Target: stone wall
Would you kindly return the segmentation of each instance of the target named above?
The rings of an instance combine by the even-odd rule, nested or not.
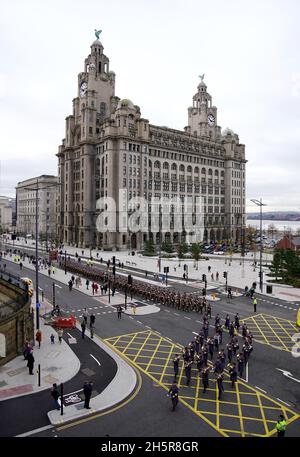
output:
[[[9,311],[1,315],[0,320],[0,365],[3,365],[23,351],[23,348],[25,341],[34,341],[34,319],[33,314],[31,311],[31,301],[30,297],[26,302],[24,291],[16,286],[0,279],[0,292],[6,295],[10,300]],[[7,304],[4,305],[7,311]],[[22,303],[23,300],[25,304]]]

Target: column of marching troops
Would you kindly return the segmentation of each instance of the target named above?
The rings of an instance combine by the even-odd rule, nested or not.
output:
[[[187,387],[190,385],[191,379],[192,366],[195,365],[198,371],[203,387],[204,394],[209,387],[209,377],[211,370],[214,374],[216,379],[218,390],[218,399],[221,400],[224,390],[223,383],[225,366],[229,374],[232,388],[234,388],[239,374],[242,379],[244,369],[248,363],[250,355],[253,350],[252,339],[253,337],[246,324],[242,323],[241,334],[243,338],[243,343],[241,349],[239,343],[238,336],[240,329],[240,319],[238,313],[235,316],[234,320],[231,321],[227,313],[223,327],[220,317],[218,313],[215,318],[215,331],[214,336],[209,336],[209,321],[206,312],[203,317],[203,324],[201,330],[188,345],[182,351],[182,355],[176,354],[173,360],[174,374],[175,379],[169,391],[170,396],[173,404],[173,412],[177,404],[179,392],[177,385],[177,378],[180,371],[180,361],[182,356]],[[226,345],[227,357],[224,350],[219,348],[222,343],[223,333],[223,328],[227,329],[229,334],[229,343]],[[211,362],[211,367],[208,361],[209,357]],[[214,355],[218,354],[214,361]],[[226,367],[226,359],[229,362]]]
[[[67,271],[84,276],[94,281],[103,283],[107,285],[110,283],[111,290],[117,289],[127,293],[129,295],[154,302],[156,304],[172,307],[182,311],[188,312],[193,311],[203,314],[204,312],[211,316],[211,305],[207,301],[205,296],[201,297],[190,293],[182,293],[178,291],[164,288],[140,281],[135,279],[134,283],[128,284],[128,280],[126,276],[114,275],[110,272],[101,270],[96,267],[91,267],[69,259],[66,263]],[[61,256],[60,263],[61,267],[64,268],[64,258]]]

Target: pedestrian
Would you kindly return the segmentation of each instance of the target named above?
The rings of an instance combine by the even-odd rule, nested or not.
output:
[[[90,316],[90,325],[94,326],[95,320],[96,318],[94,314],[92,313]]]
[[[84,308],[83,315],[83,319],[84,317],[85,324],[87,324],[87,321],[89,313],[87,309],[88,308]]]
[[[55,343],[55,337],[53,333],[50,335],[50,339],[52,345],[53,344]]]
[[[51,274],[51,270],[52,269],[48,268],[48,275],[50,278]]]
[[[277,436],[279,437],[283,437],[285,436],[286,426],[287,424],[283,415],[280,415],[276,425],[277,432]]]
[[[174,380],[172,385],[171,386],[169,390],[168,395],[171,399],[172,403],[172,411],[175,411],[175,409],[178,403],[179,397],[179,389],[178,389],[176,380]]]
[[[42,333],[40,329],[38,329],[36,333],[36,341],[37,341],[39,345],[39,349],[41,347]]]
[[[59,342],[61,345],[62,341],[63,333],[63,329],[61,328],[59,328],[57,332],[58,334]]]
[[[29,369],[29,374],[31,375],[35,374],[33,372],[34,365],[34,361],[35,361],[33,354],[33,351],[32,351],[28,353],[27,358],[27,366]]]
[[[29,353],[33,350],[32,346],[30,345],[28,341],[26,341],[25,344],[23,352],[24,360],[27,360],[27,357]]]
[[[228,287],[228,299],[232,299],[232,291],[231,287]]]
[[[216,281],[220,280],[219,279],[219,274],[220,273],[216,272]]]
[[[210,274],[211,268],[211,266],[208,266],[208,271]]]
[[[121,319],[123,309],[121,305],[118,305],[117,308],[118,319]]]
[[[89,287],[89,281],[87,278],[86,283],[86,288],[88,291]]]
[[[20,268],[21,271],[23,266],[22,262],[21,261],[19,264]]]
[[[71,279],[70,279],[68,283],[69,289],[71,291],[72,291],[73,283]]]
[[[254,312],[256,312],[257,306],[257,300],[255,296],[253,299],[253,302]]]
[[[133,303],[131,306],[133,311],[133,314],[136,315],[136,304]]]
[[[54,383],[50,393],[54,400],[55,408],[58,410],[60,410],[60,405],[58,401],[58,400],[60,396],[58,389],[58,387],[56,383]]]
[[[92,384],[93,383],[85,381],[87,382],[84,382],[83,391],[85,399],[84,404],[84,408],[88,409],[92,409],[91,408],[89,405],[92,392]]]
[[[179,366],[180,356],[177,354],[176,354],[173,360],[173,364],[174,370],[175,380],[178,375],[179,371]]]
[[[82,332],[82,339],[84,339],[85,329],[86,331],[86,324],[84,319],[81,324]]]

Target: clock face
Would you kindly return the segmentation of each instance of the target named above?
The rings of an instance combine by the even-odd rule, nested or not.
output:
[[[208,118],[208,123],[211,127],[212,126],[215,124],[215,118],[213,114],[209,114],[207,120]]]
[[[86,94],[87,88],[87,84],[86,82],[82,82],[80,86],[80,96],[82,97]]]

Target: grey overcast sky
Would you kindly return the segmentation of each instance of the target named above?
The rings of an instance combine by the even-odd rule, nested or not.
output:
[[[80,0],[0,0],[0,123],[1,129],[0,152],[0,194],[13,196],[16,182],[38,175],[57,173],[57,149],[64,135],[65,117],[72,113],[72,100],[77,94],[77,74],[82,71],[85,57],[89,54],[95,28],[103,30],[100,37],[106,55],[110,58],[110,69],[116,73],[116,95],[122,98],[129,98],[141,108],[142,115],[152,123],[182,130],[187,123],[187,112],[199,82],[198,75],[205,73],[205,81],[218,109],[218,123],[222,128],[231,127],[239,136],[240,142],[246,144],[247,168],[247,211],[258,211],[249,199],[262,197],[268,205],[268,210],[298,210],[300,206],[299,178],[300,170],[300,69],[299,47],[300,41],[300,0],[184,0]]]

